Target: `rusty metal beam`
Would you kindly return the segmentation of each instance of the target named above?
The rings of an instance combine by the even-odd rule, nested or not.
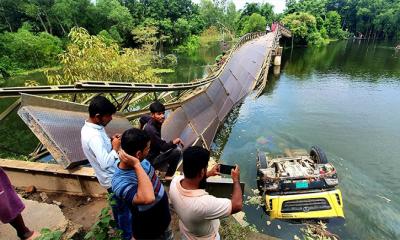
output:
[[[21,103],[21,99],[20,98],[18,99],[13,103],[5,110],[0,114],[0,121],[1,121],[6,117],[14,110],[19,107]]]

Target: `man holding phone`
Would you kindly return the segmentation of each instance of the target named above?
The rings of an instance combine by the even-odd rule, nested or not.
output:
[[[186,148],[183,154],[183,168],[184,176],[175,176],[170,185],[169,195],[172,204],[179,217],[179,226],[182,239],[221,239],[218,232],[220,224],[219,219],[238,212],[242,210],[242,192],[240,184],[240,170],[238,164],[230,172],[233,182],[233,186],[232,199],[224,198],[217,198],[208,194],[205,190],[207,177],[218,175],[220,174],[220,165],[216,165],[209,171],[207,171],[208,162],[210,157],[210,152],[202,147],[196,146]]]
[[[166,176],[172,176],[175,172],[179,162],[181,158],[182,152],[177,146],[179,145],[183,147],[183,142],[179,137],[173,140],[168,142],[161,138],[161,127],[164,122],[165,118],[165,107],[160,101],[154,101],[150,106],[151,117],[145,125],[143,130],[150,136],[151,142],[150,151],[147,158],[154,167],[157,170],[161,169],[162,170],[166,169]]]

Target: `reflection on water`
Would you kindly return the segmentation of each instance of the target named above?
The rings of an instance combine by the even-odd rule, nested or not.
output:
[[[241,167],[242,180],[246,182],[247,187],[246,194],[250,193],[249,188],[256,188],[256,168],[255,163],[257,150],[265,151],[275,155],[284,153],[285,149],[308,149],[316,143],[325,150],[330,161],[337,167],[340,180],[340,188],[343,194],[346,218],[345,222],[335,221],[329,223],[329,229],[344,239],[400,239],[400,233],[400,170],[397,159],[400,154],[399,144],[400,134],[400,59],[390,44],[370,44],[354,42],[338,42],[319,49],[295,49],[290,57],[290,50],[284,52],[282,73],[280,77],[269,76],[269,84],[260,98],[256,99],[248,97],[240,107],[237,119],[229,127],[231,132],[227,139],[221,140],[224,136],[217,136],[216,143],[224,142],[225,146],[221,148],[221,159],[228,164],[239,163]],[[247,219],[256,225],[260,231],[285,239],[293,239],[294,234],[301,237],[300,226],[280,221],[272,221],[271,225],[266,224],[268,218],[263,211],[252,206],[246,206]]]

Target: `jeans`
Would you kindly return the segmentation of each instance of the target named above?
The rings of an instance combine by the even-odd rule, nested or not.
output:
[[[182,151],[178,148],[174,148],[167,151],[158,155],[152,162],[152,164],[156,170],[166,171],[166,176],[173,176],[181,159],[182,155]]]
[[[114,218],[116,222],[118,230],[119,229],[123,231],[122,236],[124,240],[129,240],[131,239],[133,235],[132,228],[132,214],[128,205],[122,200],[115,196],[110,187],[109,189],[107,189],[108,193],[112,194],[112,199],[117,204],[112,204],[111,207]]]

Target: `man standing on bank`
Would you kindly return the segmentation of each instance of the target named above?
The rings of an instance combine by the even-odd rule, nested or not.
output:
[[[156,170],[166,170],[166,176],[172,176],[175,172],[179,162],[181,158],[182,152],[177,146],[178,145],[183,146],[183,142],[179,137],[169,142],[167,142],[161,138],[161,128],[163,123],[165,119],[165,107],[160,101],[154,101],[150,106],[151,118],[144,127],[144,131],[150,136],[151,142],[150,151],[147,158]]]
[[[116,169],[116,165],[119,160],[117,152],[120,148],[121,142],[119,135],[115,135],[111,138],[106,134],[105,127],[112,119],[112,115],[116,113],[116,108],[108,99],[102,96],[96,96],[91,102],[88,109],[89,111],[89,119],[85,121],[85,125],[81,128],[81,142],[83,151],[89,162],[93,168],[100,185],[107,189],[108,193],[112,194],[111,183],[111,179]],[[122,230],[124,239],[130,239],[132,235],[131,222],[131,214],[128,207],[120,200],[115,198],[117,205],[111,206],[114,217],[117,223],[118,228]]]
[[[218,198],[208,194],[205,190],[207,177],[214,176],[219,174],[219,165],[215,165],[210,171],[207,171],[208,162],[210,157],[209,151],[199,146],[193,146],[186,149],[183,154],[183,168],[184,176],[178,176],[174,177],[170,185],[169,195],[172,204],[179,218],[179,226],[182,238],[191,240],[196,239],[220,239],[219,230],[220,223],[219,219],[238,212],[242,210],[242,192],[240,184],[240,173],[239,166],[231,170],[231,175],[233,182],[233,186],[232,199],[222,198]]]
[[[167,194],[162,184],[157,176],[153,167],[146,159],[150,148],[150,137],[142,130],[133,128],[125,131],[122,135],[121,140],[120,162],[114,174],[112,180],[112,188],[118,198],[129,204],[132,215],[132,221],[131,221],[134,239],[173,240],[173,234],[170,226],[171,218],[169,207],[169,202]],[[135,162],[136,164],[132,166],[129,162]]]

